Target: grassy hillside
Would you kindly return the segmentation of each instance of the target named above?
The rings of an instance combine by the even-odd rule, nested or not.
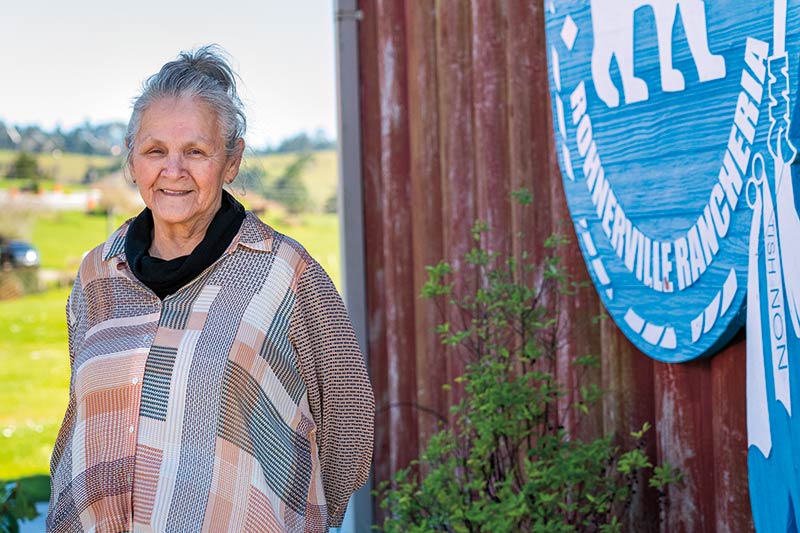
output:
[[[305,168],[302,176],[302,180],[308,190],[314,210],[321,211],[329,198],[336,193],[338,176],[337,161],[337,153],[333,150],[313,152],[312,160]],[[244,167],[260,167],[266,174],[266,180],[271,183],[278,179],[289,165],[298,158],[300,154],[291,153],[287,154],[275,154],[256,156],[252,155],[245,158]]]
[[[102,168],[111,166],[119,159],[111,156],[103,156],[68,153],[63,153],[57,156],[50,154],[35,154],[40,168],[55,178],[60,183],[80,183],[89,167]],[[0,176],[5,177],[9,164],[17,157],[17,152],[8,150],[0,150]]]

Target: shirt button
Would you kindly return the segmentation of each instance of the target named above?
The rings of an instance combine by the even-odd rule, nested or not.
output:
[[[138,382],[138,376],[134,376],[132,379],[132,384],[136,385]]]
[[[133,480],[133,476],[130,474],[126,475],[127,483],[131,484]]]
[[[129,433],[131,433],[131,435],[134,431],[134,425],[130,425],[129,428]]]

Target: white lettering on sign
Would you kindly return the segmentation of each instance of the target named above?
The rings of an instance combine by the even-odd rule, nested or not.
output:
[[[766,272],[769,325],[769,332],[773,366],[776,399],[782,402],[791,416],[791,405],[788,369],[788,362],[786,358],[786,342],[785,335],[786,329],[784,303],[784,294],[783,273],[781,269],[781,252],[778,239],[774,208],[771,198],[764,198],[764,243]]]
[[[592,122],[587,110],[587,96],[584,82],[580,82],[570,96],[572,120],[576,128],[575,140],[579,155],[584,158],[582,170],[601,229],[608,239],[612,248],[625,266],[642,284],[658,292],[670,292],[685,289],[695,283],[708,270],[720,248],[720,240],[725,238],[730,228],[732,213],[736,210],[743,185],[743,178],[750,163],[766,73],[768,43],[749,37],[746,42],[745,61],[733,121],[718,177],[700,216],[686,233],[671,241],[660,241],[644,234],[627,216],[605,174],[600,154],[592,133]]]

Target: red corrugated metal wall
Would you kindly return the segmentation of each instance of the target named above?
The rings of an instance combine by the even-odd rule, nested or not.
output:
[[[532,249],[535,260],[543,256],[542,241],[556,229],[572,239],[564,260],[579,280],[589,280],[566,206],[553,142],[548,87],[543,6],[537,1],[466,0],[361,1],[362,18],[359,36],[369,357],[377,402],[375,478],[382,481],[415,457],[437,425],[431,412],[446,413],[451,399],[441,386],[462,373],[458,359],[447,355],[431,330],[440,320],[432,304],[417,297],[425,276],[424,266],[445,259],[455,261],[470,247],[470,225],[477,217],[502,230],[488,245],[497,251]],[[679,467],[685,475],[683,483],[672,488],[660,522],[658,503],[649,491],[640,491],[629,518],[637,531],[746,531],[752,529],[747,483],[745,401],[745,345],[742,335],[711,359],[674,366],[655,362],[635,349],[610,320],[593,326],[591,319],[603,309],[592,289],[568,300],[570,323],[558,367],[561,378],[570,383],[569,357],[590,353],[601,354],[602,367],[594,378],[609,390],[599,417],[581,426],[580,432],[626,434],[649,420],[656,428],[650,435],[650,454]],[[523,212],[510,202],[510,192],[523,187],[533,191],[535,209]]]

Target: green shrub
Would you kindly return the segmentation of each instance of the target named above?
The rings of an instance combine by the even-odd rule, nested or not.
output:
[[[418,460],[390,480],[382,482],[376,492],[388,514],[381,527],[388,532],[622,531],[621,518],[630,503],[638,473],[653,467],[644,450],[643,439],[649,424],[633,434],[636,445],[623,449],[611,435],[584,441],[569,433],[562,425],[570,409],[578,420],[596,408],[604,393],[594,384],[582,385],[575,391],[576,401],[568,406],[565,387],[555,378],[555,358],[560,345],[561,303],[579,288],[570,281],[555,251],[564,240],[556,236],[545,243],[551,254],[540,266],[532,265],[525,253],[519,261],[488,252],[481,244],[488,229],[479,222],[473,228],[474,248],[465,256],[461,273],[445,262],[428,268],[429,279],[422,289],[422,296],[437,301],[443,314],[459,323],[445,322],[436,328],[444,344],[467,356],[465,373],[455,381],[463,388],[463,399],[451,409],[452,423],[433,436]],[[680,474],[665,464],[651,478],[649,483],[664,495],[664,485],[679,480]],[[600,365],[596,356],[575,357],[572,364],[584,369]],[[530,203],[530,195],[523,191],[514,194],[524,204]]]
[[[15,483],[5,485],[0,485],[0,533],[17,533],[19,530],[19,521],[34,519],[38,514],[33,501],[29,499],[23,491],[19,490],[19,485]]]
[[[27,180],[29,184],[27,188],[37,192],[41,189],[41,181],[53,179],[49,175],[40,168],[36,156],[24,152],[20,152],[10,165],[7,171],[6,177],[18,179]]]

